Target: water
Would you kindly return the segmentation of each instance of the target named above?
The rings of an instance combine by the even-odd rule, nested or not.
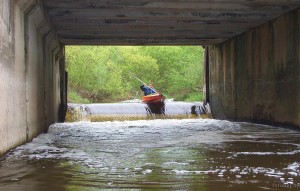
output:
[[[35,138],[32,142],[19,147],[9,153],[0,163],[0,191],[30,190],[57,191],[63,190],[72,191],[121,190],[271,190],[300,190],[300,132],[289,129],[245,123],[235,123],[210,119],[186,119],[180,120],[172,119],[158,120],[149,120],[114,122],[100,122],[96,123],[86,122],[55,124],[51,126],[48,133]]]
[[[167,101],[162,104],[146,104],[141,102],[141,100],[128,100],[128,102],[114,103],[80,104],[68,104],[68,108],[66,117],[66,121],[70,122],[81,121],[101,122],[106,121],[114,121],[135,120],[164,118],[165,119],[169,118],[173,119],[186,118],[211,118],[211,114],[209,105],[207,104],[204,106],[202,102],[189,102]]]

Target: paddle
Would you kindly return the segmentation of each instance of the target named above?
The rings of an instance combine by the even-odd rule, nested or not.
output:
[[[142,83],[156,93],[157,91],[153,88],[150,87],[144,82],[134,75],[133,73],[129,72],[130,76],[134,77],[136,79]]]

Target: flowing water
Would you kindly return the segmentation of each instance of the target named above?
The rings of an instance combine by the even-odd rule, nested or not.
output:
[[[66,121],[70,122],[79,121],[89,121],[93,122],[110,121],[114,121],[135,120],[161,118],[167,119],[194,118],[211,118],[210,108],[208,104],[204,105],[203,106],[203,102],[189,102],[167,101],[163,105],[151,104],[147,105],[147,104],[141,102],[141,100],[128,100],[128,102],[113,103],[81,104],[68,104],[68,108],[66,117]]]
[[[300,190],[300,132],[295,130],[247,123],[238,123],[209,119],[157,119],[155,120],[145,120],[114,122],[95,122],[59,123],[51,126],[48,133],[40,135],[31,142],[13,150],[0,161],[0,191],[14,191],[18,190],[27,191],[63,191],[130,190],[280,190]]]

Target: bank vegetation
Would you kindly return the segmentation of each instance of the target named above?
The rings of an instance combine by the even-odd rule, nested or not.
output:
[[[66,65],[68,73],[68,102],[79,103],[95,103],[114,102],[135,99],[140,99],[142,93],[138,87],[142,84],[137,78],[146,83],[152,82],[155,88],[169,98],[180,101],[202,101],[203,79],[203,48],[200,46],[66,46]]]

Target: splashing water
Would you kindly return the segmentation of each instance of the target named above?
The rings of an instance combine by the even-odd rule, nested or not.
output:
[[[157,109],[143,103],[139,100],[131,100],[131,102],[127,101],[122,103],[112,103],[90,104],[68,104],[68,108],[66,117],[66,121],[69,122],[90,121],[93,122],[114,121],[137,120],[162,119],[176,119],[199,118],[211,118],[211,114],[210,109],[208,104],[204,105],[200,102],[182,102],[166,101],[163,114],[157,114],[157,111],[152,111]]]
[[[285,186],[294,189],[298,189],[300,181],[300,132],[276,127],[207,119],[158,119],[152,120],[101,122],[58,123],[51,126],[48,133],[35,138],[32,142],[19,147],[12,151],[0,162],[0,190],[92,190],[229,190],[254,190],[277,189]]]

